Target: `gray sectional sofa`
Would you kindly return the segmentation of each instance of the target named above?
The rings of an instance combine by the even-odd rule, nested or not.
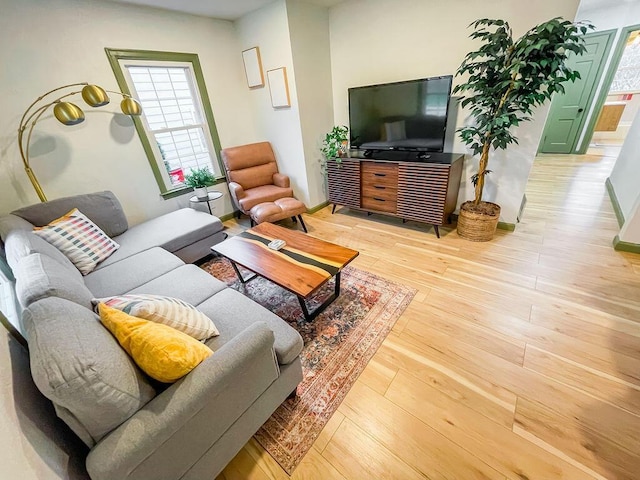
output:
[[[40,391],[53,402],[57,414],[90,448],[86,467],[93,480],[155,479],[214,479],[270,415],[293,392],[303,376],[299,357],[303,344],[301,336],[283,320],[188,262],[209,254],[209,247],[224,237],[219,219],[191,209],[182,209],[130,228],[118,201],[110,191],[55,200],[21,209],[0,219],[0,235],[4,243],[4,253],[15,278],[15,290],[22,308],[22,327],[28,343],[32,375]],[[100,322],[91,305],[91,299],[126,293],[146,293],[177,297],[196,307],[212,319],[221,334],[205,342],[215,353],[174,385],[161,385],[145,376]],[[33,225],[44,225],[76,207],[122,246],[84,278],[60,251],[32,233]]]

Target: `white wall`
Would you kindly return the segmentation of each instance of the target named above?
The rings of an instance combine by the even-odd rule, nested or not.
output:
[[[610,180],[624,216],[625,220],[619,235],[620,240],[626,242],[640,244],[640,188],[637,180],[640,176],[640,157],[637,153],[640,149],[640,113],[637,113],[630,128],[618,158],[610,176]],[[633,0],[611,0],[606,3],[587,0],[581,4],[577,14],[577,20],[589,20],[595,25],[597,30],[617,29],[616,42],[618,41],[622,28],[640,23],[640,2]],[[610,63],[611,57],[606,61]],[[603,87],[599,84],[598,89]]]
[[[351,0],[330,9],[330,25],[335,124],[348,124],[348,104],[347,91],[349,87],[443,75],[454,74],[466,54],[479,45],[468,38],[470,31],[467,26],[478,18],[500,18],[509,21],[517,37],[536,24],[557,16],[574,19],[579,0],[536,0],[534,9],[529,2],[502,0],[433,0],[428,2],[421,0]],[[538,110],[535,121],[522,125],[517,131],[521,143],[491,158],[489,168],[495,172],[488,176],[484,199],[498,203],[502,206],[501,222],[516,223],[526,184],[536,152],[548,110],[548,105]],[[458,204],[473,197],[470,179],[478,162],[467,158]],[[456,138],[453,150],[464,154],[466,147]],[[463,124],[467,115],[463,112],[458,114],[458,127]]]
[[[197,53],[201,63],[218,130],[223,147],[253,141],[258,138],[252,120],[252,112],[244,76],[239,44],[231,22],[109,2],[89,0],[23,0],[19,2],[0,0],[0,63],[3,67],[0,79],[3,113],[0,117],[0,215],[38,200],[23,170],[16,143],[16,132],[22,113],[33,100],[46,91],[64,84],[87,81],[115,91],[118,87],[104,51],[104,47]],[[47,114],[36,126],[32,150],[32,166],[49,199],[110,188],[119,198],[132,224],[186,205],[188,196],[163,201],[136,132],[127,117],[111,115],[119,109],[114,97],[114,104],[98,109],[85,108],[87,120],[78,126],[64,127]],[[225,184],[214,187],[225,193],[225,199],[214,202],[218,214],[232,212]]]
[[[290,39],[286,0],[279,0],[247,15],[236,21],[236,28],[242,50],[259,45],[265,78],[265,87],[249,90],[244,82],[244,87],[249,93],[251,101],[251,114],[256,126],[258,141],[270,141],[274,150],[280,171],[289,175],[294,192],[299,199],[309,206],[311,201],[307,187],[307,175],[301,129],[297,85]],[[291,103],[291,107],[274,109],[271,103],[266,71],[286,66]]]
[[[634,120],[609,178],[625,220],[619,236],[622,241],[640,244],[640,188],[638,184],[640,177],[640,158],[637,154],[640,150],[640,114],[637,114]]]
[[[592,22],[598,31],[613,29],[618,29],[623,27],[640,23],[640,3],[636,0],[610,0],[606,3],[601,0],[583,0],[580,4],[576,16],[576,20]]]
[[[302,135],[310,201],[308,207],[312,208],[327,201],[327,194],[324,188],[325,182],[320,162],[321,158],[320,148],[325,133],[333,128],[333,112],[331,74],[331,62],[328,9],[310,4],[288,0],[287,7],[292,51],[296,77]]]

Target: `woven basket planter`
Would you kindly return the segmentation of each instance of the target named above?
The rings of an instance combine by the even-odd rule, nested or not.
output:
[[[472,201],[462,203],[457,225],[457,231],[459,236],[468,240],[480,242],[489,241],[492,239],[495,233],[500,215],[500,206],[494,203],[481,201],[477,208]]]

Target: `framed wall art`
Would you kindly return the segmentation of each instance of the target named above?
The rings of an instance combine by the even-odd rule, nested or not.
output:
[[[248,87],[251,88],[264,87],[264,79],[259,48],[257,46],[243,51],[242,54]]]
[[[281,108],[290,107],[290,100],[287,76],[286,71],[286,67],[282,67],[267,71],[267,76],[268,80],[272,106],[275,108]]]

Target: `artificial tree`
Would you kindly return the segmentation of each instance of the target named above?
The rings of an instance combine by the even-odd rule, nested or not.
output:
[[[463,142],[469,146],[474,155],[480,155],[478,170],[471,178],[475,188],[475,199],[461,205],[461,212],[471,212],[476,217],[488,216],[495,219],[489,238],[471,238],[478,240],[487,240],[491,238],[499,217],[499,206],[482,200],[485,176],[492,171],[487,168],[491,149],[506,149],[509,144],[518,142],[511,128],[531,119],[533,109],[551,98],[554,93],[565,93],[562,83],[580,78],[579,72],[567,66],[566,61],[571,53],[581,55],[586,49],[583,35],[594,26],[587,23],[573,23],[558,17],[537,25],[515,41],[512,36],[512,29],[505,20],[481,19],[469,25],[475,29],[469,38],[480,40],[482,44],[480,48],[467,54],[455,75],[467,75],[465,81],[454,88],[453,93],[461,93],[461,103],[463,107],[470,106],[470,114],[474,121],[473,125],[460,128],[459,132]],[[465,237],[465,232],[461,231],[459,221],[458,232]]]

